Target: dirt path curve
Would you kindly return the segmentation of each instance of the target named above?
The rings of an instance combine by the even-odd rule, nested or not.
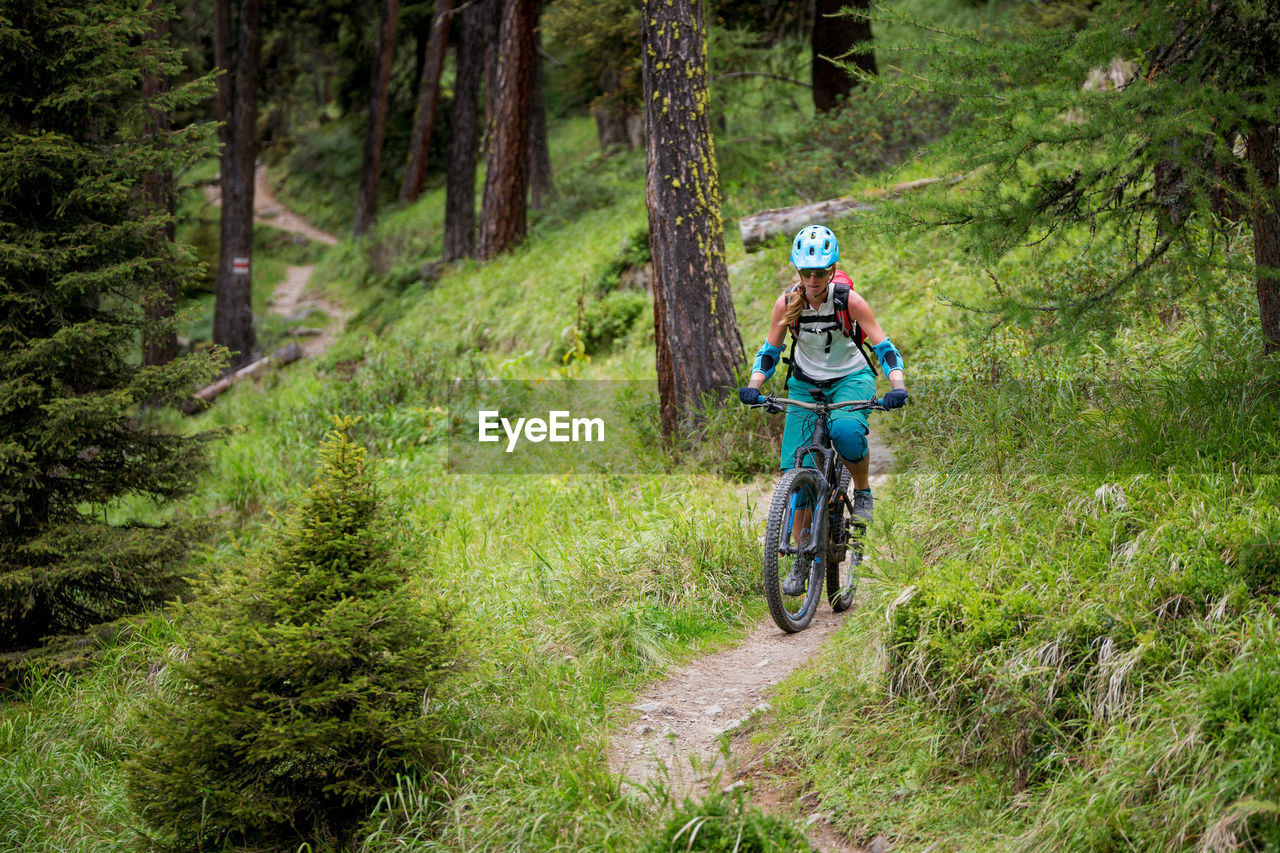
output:
[[[311,240],[328,245],[334,245],[339,241],[336,236],[313,225],[307,220],[291,211],[276,199],[270,185],[266,166],[260,163],[255,169],[254,192],[254,218],[256,222],[287,232],[297,234]],[[204,186],[204,193],[207,200],[215,206],[221,207],[221,188],[215,184]]]
[[[842,622],[845,615],[832,612],[824,603],[808,629],[797,634],[784,634],[769,619],[757,624],[738,647],[702,657],[675,671],[641,695],[630,707],[635,715],[610,743],[610,768],[626,776],[633,785],[641,786],[664,777],[674,797],[705,793],[713,782],[724,788],[733,781],[737,756],[731,754],[726,768],[721,739],[750,715],[767,711],[769,688],[805,664]],[[853,851],[860,850],[839,838],[825,821],[817,820],[807,828],[811,842],[821,851]],[[871,434],[872,485],[883,484],[892,465],[892,452]],[[743,497],[753,508],[753,523],[759,522],[766,511],[773,483],[744,492]],[[768,810],[785,812],[785,804],[762,791],[757,801]]]
[[[301,320],[316,309],[331,319],[324,327],[295,326],[289,331],[300,338],[304,356],[313,356],[325,352],[341,332],[349,315],[341,305],[306,291],[315,265],[287,266],[285,278],[274,289],[270,304],[272,313],[285,317],[295,317]],[[326,245],[335,245],[339,241],[335,235],[318,228],[280,203],[271,189],[266,166],[259,163],[255,171],[254,200],[254,221]],[[221,207],[221,192],[217,185],[207,185],[204,189],[206,200],[216,207]]]

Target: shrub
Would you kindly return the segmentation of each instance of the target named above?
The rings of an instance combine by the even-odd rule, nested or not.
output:
[[[352,419],[341,419],[322,445],[320,475],[288,518],[271,553],[259,557],[206,593],[205,603],[192,607],[186,656],[171,663],[163,688],[141,715],[141,726],[150,745],[126,767],[131,799],[159,845],[181,849],[234,844],[293,850],[300,844],[346,839],[381,796],[396,787],[398,774],[428,771],[440,761],[440,724],[430,712],[433,697],[451,667],[457,644],[446,611],[415,596],[378,515],[378,496],[365,467],[365,450],[349,440]]]

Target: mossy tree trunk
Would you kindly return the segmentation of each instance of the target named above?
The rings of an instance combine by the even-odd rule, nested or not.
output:
[[[487,163],[479,235],[479,257],[490,258],[519,244],[526,234],[526,197],[528,185],[528,144],[535,44],[534,32],[537,20],[538,0],[506,0],[503,7],[493,88],[489,95],[493,116],[490,126],[490,147]]]
[[[400,203],[409,203],[417,200],[422,191],[426,173],[431,136],[438,101],[440,76],[443,68],[454,0],[437,0],[432,21],[418,87],[418,103],[415,121],[409,146],[410,160],[402,181],[399,197]]]
[[[237,45],[233,56],[230,49],[231,29],[231,0],[215,0],[215,63],[226,71],[217,80],[218,117],[222,123],[220,248],[213,334],[213,341],[232,352],[230,368],[241,366],[251,359],[256,348],[252,303],[251,276],[258,77],[261,51],[261,0],[240,0],[237,17]]]
[[[383,0],[379,26],[379,35],[371,74],[369,119],[366,132],[360,182],[353,221],[353,231],[356,236],[363,235],[376,221],[383,146],[386,132],[388,92],[399,12],[399,0]]]
[[[847,6],[864,12],[870,7],[870,0],[816,0],[814,20],[812,30],[812,62],[811,77],[814,104],[817,111],[826,112],[836,107],[859,82],[834,60],[848,63],[867,73],[876,74],[877,68],[871,44],[872,36],[869,20],[837,14]]]
[[[736,370],[744,356],[728,285],[717,166],[708,117],[709,92],[702,3],[695,0],[646,0],[643,12],[643,80],[648,129],[646,193],[654,274],[655,339],[663,432],[669,436],[696,410],[705,394],[720,392],[734,384]]]

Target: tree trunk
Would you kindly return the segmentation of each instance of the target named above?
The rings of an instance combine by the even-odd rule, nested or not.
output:
[[[846,62],[868,73],[876,74],[877,68],[871,44],[872,36],[870,23],[867,19],[833,15],[847,6],[864,12],[869,9],[870,0],[816,0],[812,37],[812,76],[814,105],[817,112],[826,112],[836,107],[857,85],[856,79],[832,60]],[[864,48],[857,50],[858,45],[865,44]]]
[[[921,189],[946,181],[950,184],[958,183],[962,178],[931,177],[898,183],[889,188],[868,190],[859,197],[843,197],[788,207],[759,211],[739,218],[739,229],[744,248],[749,252],[762,248],[775,237],[793,235],[808,223],[829,222],[838,218],[849,217],[876,210],[872,199],[890,198]]]
[[[534,30],[537,14],[537,0],[506,0],[501,23],[495,89],[491,97],[493,108],[492,139],[487,161],[479,236],[479,257],[490,258],[515,246],[524,239],[526,224],[526,198],[528,178],[528,143],[534,48]]]
[[[456,52],[456,70],[449,165],[446,180],[446,209],[443,260],[450,261],[472,256],[475,247],[475,177],[480,134],[478,102],[484,70],[486,22],[490,16],[491,0],[477,0],[467,7],[460,23],[461,33]]]
[[[437,0],[419,81],[416,118],[409,145],[410,159],[400,187],[399,201],[403,204],[412,203],[420,196],[426,176],[429,149],[439,94],[439,81],[443,67],[454,0]]]
[[[173,324],[177,294],[176,283],[169,277],[147,299],[145,306],[147,321],[144,327],[142,364],[154,366],[167,364],[177,356],[178,348],[176,333]],[[143,189],[149,208],[168,216],[168,221],[163,230],[163,238],[171,242],[176,238],[173,218],[175,204],[172,174],[167,170],[156,170],[145,176]],[[151,0],[149,10],[154,19],[153,28],[146,38],[150,41],[165,39],[170,30],[170,23],[162,0]],[[153,104],[158,96],[168,90],[169,82],[163,75],[149,74],[142,81],[142,96],[148,104]],[[149,136],[167,134],[172,124],[168,112],[153,108],[149,110],[145,132]]]
[[[644,101],[647,112],[647,165],[646,194],[654,275],[655,334],[662,428],[665,435],[674,435],[682,420],[688,421],[700,407],[704,395],[731,388],[744,357],[728,284],[717,167],[707,113],[708,77],[704,47],[703,4],[697,0],[645,0],[643,34]]]
[[[237,45],[234,58],[228,57],[230,27],[229,0],[216,0],[217,18],[221,23],[214,50],[227,72],[218,79],[218,106],[231,112],[221,116],[224,124],[221,164],[221,234],[213,335],[213,343],[226,347],[232,354],[230,368],[238,367],[252,359],[256,345],[253,317],[251,279],[257,92],[261,45],[261,0],[241,0],[239,5]]]
[[[485,21],[486,29],[484,66],[485,70],[484,95],[484,117],[482,145],[486,156],[492,143],[496,112],[496,94],[498,90],[497,76],[499,68],[499,32],[504,9],[511,0],[488,0],[489,16]]]
[[[1280,352],[1280,195],[1277,191],[1280,186],[1280,137],[1275,126],[1259,123],[1251,128],[1248,139],[1248,155],[1250,163],[1257,175],[1262,193],[1255,193],[1251,214],[1254,240],[1254,259],[1258,269],[1256,283],[1265,356]]]
[[[555,199],[557,194],[554,183],[548,145],[544,71],[544,63],[536,48],[541,41],[540,35],[536,36],[532,85],[529,142],[529,158],[530,208],[540,210],[546,203]]]
[[[615,95],[620,85],[618,72],[613,67],[606,67],[599,76],[599,84],[604,94],[602,101],[591,110],[596,124],[597,134],[601,152],[607,154],[611,151],[619,149],[634,150],[630,142],[631,137],[628,131],[628,124],[632,113],[628,106],[617,99]]]
[[[377,220],[378,188],[387,117],[388,91],[399,9],[399,0],[383,0],[378,41],[371,76],[370,112],[366,134],[360,182],[353,221],[353,231],[356,236],[363,235]]]

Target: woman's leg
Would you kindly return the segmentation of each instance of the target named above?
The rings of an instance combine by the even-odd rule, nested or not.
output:
[[[852,489],[853,515],[864,523],[869,523],[872,516],[872,499],[869,480],[869,446],[866,439],[868,432],[868,411],[837,410],[832,413],[831,428],[833,446],[841,455],[850,474]],[[872,399],[875,392],[875,377],[868,369],[845,378],[836,387],[833,399],[837,402]]]
[[[845,465],[851,476],[851,483],[855,489],[870,489],[869,476],[869,452],[867,452],[862,459],[856,462],[845,461]]]
[[[812,439],[813,429],[813,416],[806,410],[789,407],[786,412],[781,451],[780,468],[785,471],[795,467],[795,452],[808,445]],[[785,394],[792,399],[808,402],[812,402],[812,386],[793,377],[788,381]],[[806,459],[804,467],[813,467],[813,461]]]

